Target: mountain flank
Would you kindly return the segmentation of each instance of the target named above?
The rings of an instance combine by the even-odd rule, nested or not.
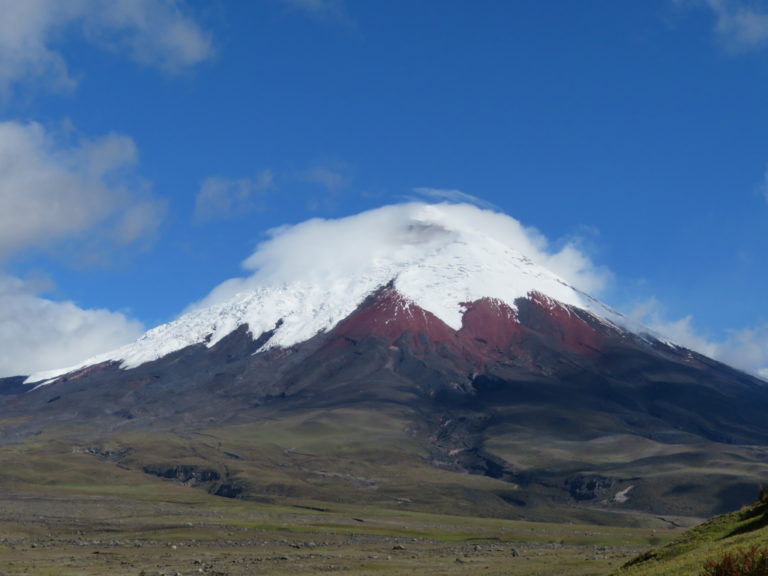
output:
[[[747,504],[768,475],[768,388],[763,381],[653,335],[521,253],[511,239],[503,216],[478,210],[468,219],[466,207],[410,205],[389,208],[392,225],[386,251],[348,250],[295,263],[275,262],[250,278],[226,284],[177,320],[149,331],[136,342],[66,369],[0,380],[0,438],[5,446],[24,446],[51,435],[103,463],[236,499],[308,498],[320,502],[377,503],[401,508],[515,518],[627,519],[631,516],[702,518]]]

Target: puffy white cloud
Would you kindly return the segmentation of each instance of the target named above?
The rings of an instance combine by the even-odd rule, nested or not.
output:
[[[68,21],[72,19],[75,11],[63,2],[47,2],[43,0],[32,0],[25,2],[19,2],[12,0],[0,0],[0,12],[4,16],[0,20],[0,94],[14,82],[32,79],[45,78],[48,84],[58,89],[71,88],[75,82],[70,78],[65,61],[58,53],[50,49],[48,45],[49,36],[55,29],[54,23],[61,20]]]
[[[768,7],[765,2],[759,0],[755,2],[745,2],[741,0],[699,0],[695,2],[709,8],[715,16],[715,29],[718,36],[729,50],[741,51],[758,49],[768,46]],[[685,3],[681,0],[675,0],[677,4]]]
[[[151,240],[164,215],[165,202],[150,195],[131,173],[138,159],[135,145],[130,138],[117,134],[71,143],[61,142],[38,124],[2,122],[0,126],[0,266],[10,257],[29,250],[54,249],[64,243],[68,250],[90,254],[94,246],[105,252],[123,245],[145,244]],[[41,297],[35,286],[0,271],[0,376],[37,371],[73,364],[85,358],[121,345],[135,338],[142,330],[141,324],[120,313],[83,309],[71,302],[57,302]]]
[[[730,331],[726,339],[718,343],[718,349],[714,357],[728,364],[743,368],[759,375],[764,378],[768,379],[768,323],[754,327]]]
[[[649,328],[657,334],[677,344],[711,357],[717,353],[717,346],[699,333],[694,327],[692,315],[670,321],[666,316],[664,308],[656,298],[651,298],[645,301],[635,305],[634,309],[630,311],[629,316],[636,321]]]
[[[71,88],[77,83],[71,76],[65,59],[56,48],[57,41],[68,31],[75,29],[82,32],[86,38],[100,46],[127,56],[143,64],[173,70],[194,65],[211,57],[213,51],[210,38],[202,28],[186,15],[182,3],[171,0],[0,0],[0,94],[16,83],[33,80],[41,81],[53,88]]]
[[[135,173],[138,155],[133,139],[117,133],[77,142],[47,130],[38,123],[0,122],[0,374],[35,371],[68,364],[125,343],[140,334],[142,325],[120,313],[83,309],[71,302],[56,302],[42,297],[31,285],[2,271],[9,257],[31,250],[48,249],[90,260],[109,260],[116,246],[150,246],[166,212],[166,201],[152,195]],[[182,0],[0,0],[0,99],[8,98],[19,85],[40,85],[50,89],[69,90],[77,85],[61,48],[61,41],[75,33],[101,48],[115,52],[141,64],[172,71],[197,64],[213,56],[210,37],[188,14]]]
[[[87,36],[115,51],[125,52],[138,62],[171,70],[195,65],[210,58],[213,52],[210,36],[182,10],[183,4],[176,0],[91,0],[86,3],[82,16]]]
[[[236,180],[217,177],[208,178],[203,182],[195,200],[195,219],[199,221],[229,218],[240,216],[259,208],[258,195],[274,187],[274,173],[269,169],[260,171],[255,178],[245,178]]]
[[[768,323],[753,327],[730,331],[718,338],[703,334],[695,325],[693,317],[688,316],[675,320],[667,319],[663,306],[655,299],[650,299],[636,306],[630,316],[648,327],[653,331],[675,343],[730,365],[752,373],[768,380]]]
[[[166,204],[143,191],[141,183],[136,183],[130,172],[137,161],[136,147],[130,138],[114,133],[97,139],[81,141],[71,145],[63,144],[37,123],[0,122],[0,259],[32,247],[44,247],[58,240],[80,237],[83,233],[98,231],[103,238],[118,244],[132,243],[151,235],[161,221]]]
[[[39,371],[72,365],[95,354],[116,348],[138,337],[143,332],[143,325],[119,313],[99,309],[93,310],[83,309],[71,302],[57,302],[40,297],[36,292],[35,285],[11,276],[0,276],[0,376],[25,375]]]

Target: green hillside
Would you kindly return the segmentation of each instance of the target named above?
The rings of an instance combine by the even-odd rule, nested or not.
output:
[[[768,490],[762,489],[758,502],[738,511],[716,517],[688,531],[679,538],[659,549],[644,554],[632,560],[614,574],[617,576],[699,576],[703,574],[705,565],[710,561],[717,561],[727,554],[737,554],[755,547],[768,551]]]

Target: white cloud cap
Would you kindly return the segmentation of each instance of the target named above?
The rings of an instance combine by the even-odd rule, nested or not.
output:
[[[352,278],[369,277],[383,269],[398,269],[427,255],[430,251],[452,243],[462,244],[474,233],[492,239],[500,246],[510,247],[570,282],[574,286],[589,293],[598,294],[606,284],[608,273],[597,266],[573,244],[568,244],[559,250],[554,250],[546,238],[535,229],[526,227],[510,216],[465,204],[427,204],[417,202],[383,207],[344,218],[330,220],[315,218],[293,226],[280,227],[271,231],[271,238],[259,246],[242,264],[253,275],[224,282],[193,309],[223,302],[239,292],[261,286],[276,286],[297,283],[310,283],[329,278]]]

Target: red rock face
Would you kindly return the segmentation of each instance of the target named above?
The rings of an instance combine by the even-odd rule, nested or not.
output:
[[[589,314],[576,311],[542,295],[533,293],[526,299],[520,299],[518,303],[524,315],[498,299],[486,298],[462,304],[464,311],[461,329],[454,330],[433,314],[416,305],[391,287],[386,287],[371,297],[355,312],[336,326],[331,333],[331,347],[337,347],[356,343],[366,338],[377,338],[385,341],[390,345],[406,342],[413,351],[418,352],[429,346],[450,351],[474,364],[483,364],[492,361],[515,358],[525,364],[530,364],[531,348],[542,345],[582,355],[592,355],[600,350],[604,335],[586,320]]]
[[[362,304],[360,308],[336,326],[332,332],[335,344],[342,340],[358,341],[368,337],[380,338],[392,344],[404,334],[409,334],[415,346],[420,346],[421,339],[417,337],[421,334],[426,336],[428,341],[437,344],[452,342],[455,338],[455,332],[447,325],[433,314],[423,309],[401,295],[394,288],[388,287],[381,290]]]
[[[559,343],[568,351],[580,354],[591,355],[601,350],[603,346],[604,335],[584,319],[587,313],[575,310],[539,293],[532,292],[528,299],[534,306],[532,311],[535,318],[536,329],[539,333],[552,339]]]
[[[461,304],[466,308],[462,320],[462,328],[455,334],[464,346],[488,353],[502,353],[525,334],[526,330],[519,322],[516,311],[499,299],[484,298],[473,302]]]

